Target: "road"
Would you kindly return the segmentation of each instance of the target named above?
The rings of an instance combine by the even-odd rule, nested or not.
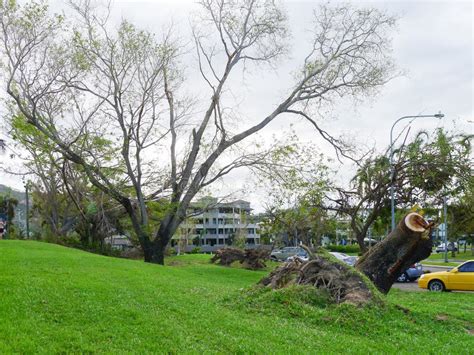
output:
[[[416,281],[414,282],[404,283],[400,283],[396,282],[393,286],[395,288],[408,291],[419,291],[423,292],[428,290],[419,288],[417,283]],[[445,271],[452,269],[454,267],[434,266],[423,266],[424,270],[432,272]]]

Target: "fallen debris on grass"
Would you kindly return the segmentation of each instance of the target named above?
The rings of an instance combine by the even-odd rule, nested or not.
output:
[[[287,287],[290,285],[310,285],[320,289],[326,289],[328,292],[333,303],[349,303],[359,306],[364,305],[373,301],[377,292],[374,287],[371,287],[370,282],[367,278],[353,268],[338,261],[328,255],[322,254],[311,254],[309,261],[302,261],[297,258],[284,264],[273,271],[259,282],[262,285],[276,289]]]
[[[211,263],[217,263],[224,266],[230,266],[232,263],[237,261],[241,263],[245,268],[254,270],[261,269],[266,267],[265,260],[269,260],[269,251],[262,249],[247,249],[243,250],[238,248],[232,247],[228,247],[226,248],[218,249],[215,254],[211,259]]]

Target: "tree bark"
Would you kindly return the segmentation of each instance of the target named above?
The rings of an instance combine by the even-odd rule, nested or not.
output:
[[[153,244],[153,251],[151,261],[152,263],[156,263],[162,265],[164,265],[164,261],[165,251],[167,245],[172,236],[172,235],[168,237],[165,239],[163,239],[163,236],[157,235],[155,240]]]
[[[359,259],[355,266],[360,271],[366,275],[375,285],[384,294],[388,293],[391,287],[398,277],[411,265],[428,257],[431,253],[433,244],[430,238],[430,231],[434,224],[426,222],[421,215],[414,213],[410,213],[401,220],[396,228],[387,237],[372,248]]]

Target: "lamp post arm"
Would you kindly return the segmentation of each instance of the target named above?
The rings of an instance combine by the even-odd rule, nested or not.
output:
[[[399,121],[410,118],[420,118],[427,117],[442,118],[445,116],[440,111],[438,114],[428,115],[413,115],[405,116],[401,117],[394,122],[391,128],[390,133],[390,157],[389,161],[391,173],[390,182],[391,206],[391,226],[393,231],[395,228],[395,212],[394,189],[394,184],[393,179],[394,181],[395,170],[393,164],[393,130],[395,126]]]
[[[434,117],[439,118],[444,117],[440,114],[437,114],[433,115],[415,115],[405,116],[401,117],[394,122],[391,128],[390,133],[390,163],[392,163],[393,153],[393,131],[396,124],[401,121],[405,119],[411,118],[415,118]]]

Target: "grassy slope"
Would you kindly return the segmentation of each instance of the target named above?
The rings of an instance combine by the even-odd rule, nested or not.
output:
[[[272,302],[252,306],[240,300],[241,289],[252,285],[265,273],[209,265],[207,256],[196,255],[171,258],[169,266],[148,265],[141,262],[104,257],[49,244],[19,241],[0,241],[0,352],[204,352],[325,352],[405,352],[468,353],[473,349],[474,339],[465,329],[474,329],[474,294],[452,293],[437,294],[394,291],[389,296],[389,304],[399,304],[409,308],[410,312],[406,313],[391,306],[384,310],[374,309],[357,310],[352,307],[318,308],[300,304],[290,299],[274,297]]]

